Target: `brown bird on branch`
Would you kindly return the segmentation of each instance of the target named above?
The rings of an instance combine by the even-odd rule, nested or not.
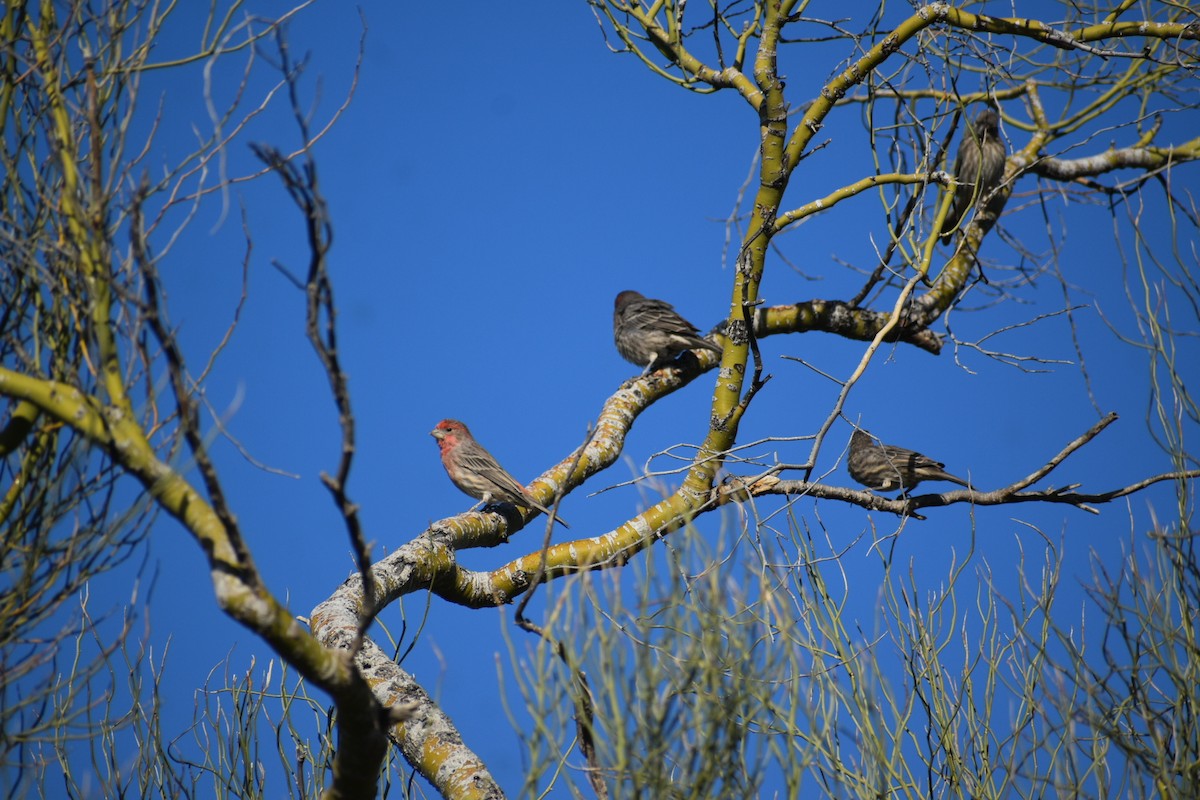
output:
[[[619,292],[614,301],[614,339],[618,352],[627,360],[643,368],[643,375],[647,374],[655,367],[674,358],[684,350],[705,349],[721,354],[721,346],[700,336],[697,328],[679,315],[670,304],[660,300],[647,298],[633,290]]]
[[[489,504],[495,502],[536,509],[567,528],[568,524],[531,496],[528,491],[507,472],[485,448],[476,441],[465,424],[454,419],[444,419],[429,433],[436,439],[440,450],[442,463],[449,477],[456,487],[468,495]]]
[[[944,471],[944,465],[916,452],[904,448],[883,444],[862,429],[856,429],[850,441],[848,463],[848,472],[855,481],[875,491],[909,490],[926,480],[941,480],[948,481],[970,488],[968,481]]]
[[[954,168],[954,176],[957,183],[951,207],[944,221],[939,235],[944,244],[949,244],[955,231],[968,220],[970,209],[982,198],[988,195],[1000,185],[1003,178],[1007,151],[999,132],[999,113],[993,108],[987,108],[968,124],[961,141]],[[980,222],[989,229],[1002,210],[1006,198],[993,194],[985,207],[987,220]]]

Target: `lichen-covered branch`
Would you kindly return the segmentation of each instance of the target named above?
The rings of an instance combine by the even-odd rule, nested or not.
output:
[[[1033,164],[1029,171],[1042,177],[1063,181],[1073,181],[1081,178],[1098,176],[1120,169],[1130,168],[1154,172],[1170,166],[1200,159],[1200,137],[1174,146],[1114,148],[1094,155],[1070,159],[1048,158],[1042,159]]]

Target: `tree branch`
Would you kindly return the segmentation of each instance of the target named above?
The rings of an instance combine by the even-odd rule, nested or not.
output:
[[[982,491],[972,488],[890,499],[870,492],[801,481],[783,480],[771,475],[753,479],[738,478],[727,481],[718,494],[718,504],[744,500],[751,496],[780,495],[806,496],[848,502],[869,509],[925,520],[916,510],[964,503],[979,506],[988,506],[1030,502],[1065,503],[1092,513],[1100,513],[1088,504],[1106,503],[1166,480],[1182,480],[1200,477],[1200,470],[1180,471],[1165,473],[1119,488],[1097,493],[1082,493],[1073,491],[1079,484],[1036,491],[1021,491],[1050,473],[1070,455],[1083,447],[1117,419],[1117,414],[1110,413],[1083,434],[1065,446],[1061,451],[1031,474],[1007,486],[991,491]]]

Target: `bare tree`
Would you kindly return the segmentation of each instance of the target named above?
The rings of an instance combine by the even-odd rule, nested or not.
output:
[[[152,238],[169,244],[174,217],[244,176],[224,176],[214,185],[205,181],[227,145],[264,106],[234,104],[215,121],[214,132],[182,164],[149,178],[146,143],[131,139],[141,77],[154,69],[240,57],[253,64],[260,48],[278,42],[279,88],[295,91],[298,68],[287,57],[280,30],[286,20],[234,19],[237,7],[211,12],[201,50],[170,63],[155,62],[150,48],[173,10],[147,1],[103,4],[8,4],[4,16],[3,88],[4,176],[2,239],[5,254],[1,389],[12,405],[4,431],[5,563],[24,576],[5,597],[5,762],[19,768],[34,743],[58,741],[78,718],[89,722],[96,738],[111,741],[122,714],[97,712],[84,687],[125,648],[125,629],[105,644],[92,666],[73,667],[70,686],[59,683],[59,641],[91,634],[96,625],[85,614],[46,641],[38,632],[89,579],[124,559],[160,510],[177,519],[191,533],[210,566],[214,597],[224,611],[259,636],[308,682],[326,691],[338,709],[339,746],[326,794],[331,797],[373,796],[390,712],[373,696],[347,651],[322,647],[264,584],[228,504],[202,429],[204,369],[191,372],[165,308]],[[321,232],[313,227],[313,264],[307,279],[314,318],[330,301],[323,275]],[[111,506],[121,478],[141,484],[141,495],[128,509]],[[300,171],[289,158],[274,156],[265,169],[278,169],[286,178]],[[176,465],[180,459],[197,467],[196,484]],[[151,754],[145,766],[151,773],[163,764]],[[21,688],[41,679],[32,698]],[[321,134],[304,128],[306,145]],[[160,375],[171,389],[160,396]]]
[[[524,792],[533,796],[564,783],[579,795],[753,797],[771,768],[791,794],[813,785],[832,795],[992,796],[1177,792],[1197,782],[1195,616],[1200,613],[1190,500],[1199,470],[1182,442],[1199,420],[1173,343],[1188,332],[1153,303],[1137,308],[1156,375],[1150,430],[1174,458],[1174,470],[1096,491],[1034,487],[1115,421],[1097,407],[1097,423],[1064,436],[1055,456],[1004,486],[889,498],[827,482],[816,467],[854,389],[885,343],[941,355],[948,344],[1019,365],[1022,358],[934,330],[974,292],[994,307],[1015,300],[1032,275],[985,258],[998,239],[1021,255],[1039,246],[1006,230],[1005,217],[1020,208],[1042,209],[1052,252],[1064,260],[1050,199],[1103,203],[1135,238],[1134,252],[1154,258],[1195,317],[1197,284],[1177,241],[1196,229],[1196,212],[1175,182],[1200,154],[1200,138],[1169,139],[1164,118],[1197,107],[1195,13],[1183,6],[1063,7],[1055,20],[995,18],[939,3],[858,21],[811,19],[796,2],[706,4],[589,0],[607,44],[685,90],[738,94],[760,139],[754,173],[729,220],[732,267],[727,317],[711,334],[723,351],[699,350],[619,386],[596,416],[590,436],[531,485],[538,502],[550,507],[615,464],[641,411],[717,368],[709,425],[678,471],[683,483],[603,536],[510,552],[526,519],[490,507],[437,522],[374,563],[348,486],[356,452],[356,422],[339,346],[331,260],[333,227],[312,149],[327,128],[305,112],[299,80],[305,65],[290,54],[281,24],[213,10],[202,49],[172,62],[153,62],[150,48],[171,10],[149,2],[8,4],[4,13],[0,112],[5,167],[0,222],[5,306],[0,321],[0,393],[9,403],[1,438],[5,569],[21,577],[0,595],[5,768],[34,770],[26,754],[82,718],[96,752],[112,756],[132,731],[142,794],[187,795],[197,774],[238,797],[267,794],[257,744],[268,698],[278,691],[286,711],[274,724],[288,789],[298,796],[372,797],[395,775],[396,753],[445,797],[502,797],[500,785],[427,692],[379,643],[374,616],[406,594],[431,590],[440,600],[480,609],[522,600],[514,617],[534,637],[518,679],[538,723],[524,735],[531,761]],[[360,570],[302,621],[260,574],[208,441],[221,420],[206,405],[204,382],[220,352],[187,353],[173,326],[160,272],[181,217],[240,180],[280,180],[307,239],[304,327],[336,406],[340,457],[324,480]],[[1022,597],[972,593],[964,576],[973,550],[952,565],[945,589],[933,602],[893,564],[886,535],[867,544],[878,559],[881,623],[869,637],[842,611],[851,593],[838,564],[845,551],[804,510],[817,501],[881,512],[902,527],[949,505],[1067,504],[1086,511],[1167,480],[1178,488],[1178,514],[1116,570],[1098,566],[1092,593],[1114,642],[1099,669],[1052,606],[1062,572],[1048,536],[1042,568],[1021,564]],[[139,675],[146,656],[130,643],[126,621],[100,626],[83,609],[70,625],[45,633],[86,581],[130,556],[162,511],[189,531],[210,569],[214,601],[278,656],[259,683],[252,671],[226,680],[230,693],[196,720],[197,736],[212,742],[203,764],[172,763],[153,712],[154,687],[132,686],[133,710],[124,716],[53,684],[59,643],[90,635],[101,641],[94,662],[71,673],[70,686],[87,687],[121,658]],[[278,82],[258,106],[242,97],[182,164],[150,178],[145,143],[130,140],[141,77],[150,70],[236,58],[277,71]],[[766,383],[760,341],[807,332],[869,343],[836,380],[839,394],[793,463],[759,463],[738,434]],[[848,297],[764,306],[760,291],[767,266],[787,262],[786,234],[802,222],[876,196],[880,212],[860,222],[881,243]],[[271,142],[254,146],[262,169],[208,183],[209,168],[269,101],[287,102],[303,145],[290,154]],[[824,196],[799,195],[806,160],[852,126],[868,135],[858,174]],[[947,171],[984,127],[976,109],[997,108],[1007,156],[999,184]],[[819,93],[790,98],[786,69],[812,71],[810,44],[845,46]],[[1148,194],[1172,216],[1171,242],[1142,238],[1138,224]],[[483,572],[461,566],[459,551],[505,545],[507,562]],[[724,520],[737,535],[709,551],[692,531],[702,519]],[[553,600],[544,620],[532,620],[524,603],[543,584]],[[997,704],[1013,697],[1020,707],[1010,731],[996,730]],[[898,687],[880,662],[886,646],[908,678]],[[969,637],[959,606],[969,594],[979,618]],[[559,769],[579,746],[582,780]],[[116,487],[137,486],[132,504]]]

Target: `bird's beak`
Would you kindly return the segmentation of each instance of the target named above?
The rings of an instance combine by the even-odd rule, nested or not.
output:
[[[445,435],[445,431],[440,429],[436,429],[430,431],[430,435],[437,440],[441,440]]]

